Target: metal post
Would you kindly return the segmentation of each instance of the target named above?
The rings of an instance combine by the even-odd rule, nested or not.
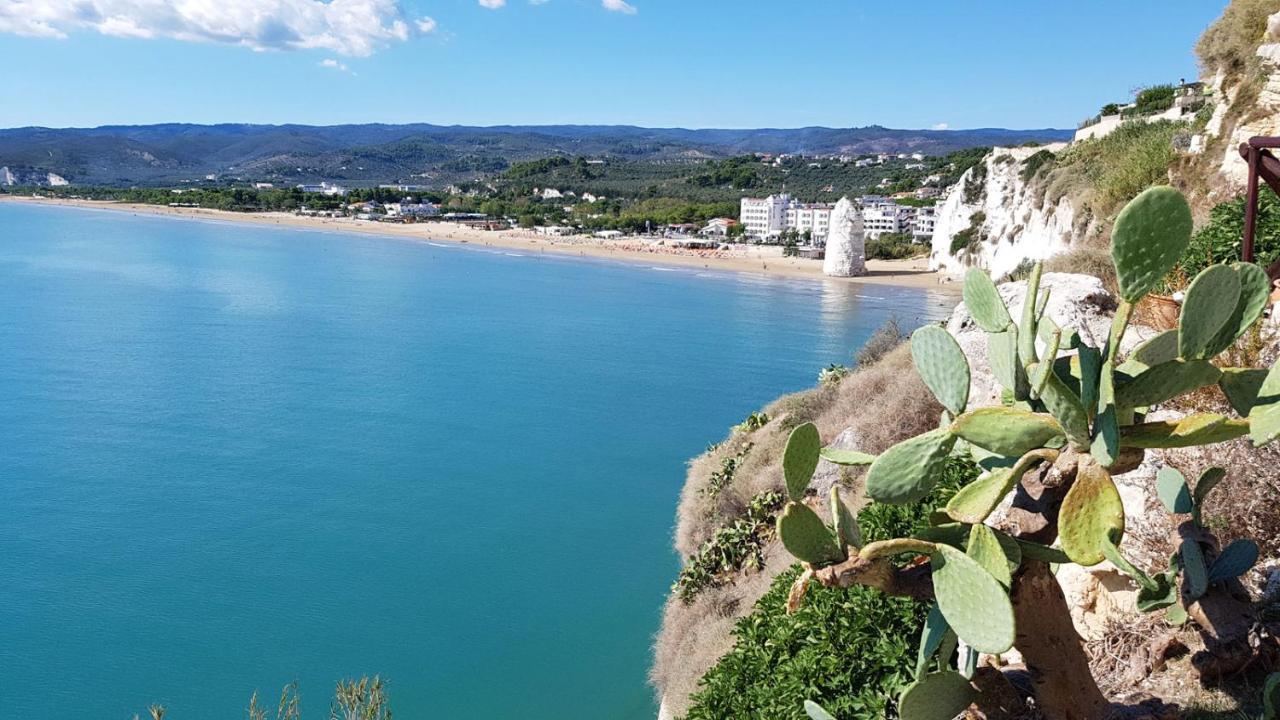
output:
[[[1241,256],[1243,262],[1253,262],[1253,255],[1258,199],[1258,168],[1261,150],[1251,144],[1248,155],[1249,170],[1245,214],[1245,224]]]

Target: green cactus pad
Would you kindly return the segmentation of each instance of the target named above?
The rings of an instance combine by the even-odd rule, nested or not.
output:
[[[983,524],[976,524],[971,527],[970,536],[966,549],[966,553],[988,572],[1007,590],[1011,586],[1012,578],[1008,560],[993,530]]]
[[[1255,446],[1262,446],[1270,442],[1280,435],[1280,362],[1277,362],[1271,369],[1263,382],[1249,416],[1250,434]]]
[[[965,305],[980,327],[990,333],[1000,333],[1013,323],[1007,308],[990,276],[983,269],[971,268],[966,275],[963,291]]]
[[[996,468],[986,475],[962,487],[947,504],[946,511],[948,516],[958,522],[974,524],[983,522],[1015,486],[1028,469],[1043,461],[1051,461],[1057,457],[1057,452],[1049,450],[1040,450],[1028,453],[1021,458],[1011,467]]]
[[[1081,404],[1091,419],[1095,416],[1097,411],[1103,358],[1099,350],[1087,345],[1081,345],[1077,354],[1080,380],[1079,396]]]
[[[873,542],[862,548],[858,556],[865,560],[872,560],[907,553],[918,554],[930,554],[937,548],[935,543],[913,538],[899,538]]]
[[[1205,502],[1212,491],[1226,476],[1226,470],[1220,467],[1210,467],[1203,471],[1197,480],[1193,492],[1194,519],[1197,524],[1201,523],[1200,518]]]
[[[1073,329],[1060,327],[1052,318],[1042,316],[1038,328],[1038,337],[1047,343],[1055,333],[1061,334],[1060,347],[1065,350],[1079,349],[1083,342],[1078,332]]]
[[[1222,376],[1221,370],[1205,360],[1175,360],[1153,366],[1118,386],[1116,390],[1116,406],[1124,408],[1147,407],[1161,403],[1201,388],[1217,383]]]
[[[903,720],[951,720],[965,711],[976,698],[977,693],[964,676],[954,671],[948,670],[925,675],[906,688],[899,699],[898,715]]]
[[[1069,556],[1060,549],[1033,542],[1015,539],[1023,559],[1055,564],[1067,564],[1072,562]]]
[[[938,545],[931,557],[934,588],[938,604],[948,622],[962,641],[979,651],[994,654],[1004,653],[1012,647],[1016,635],[1013,609],[1007,591],[996,579],[975,560],[949,545]]]
[[[1049,378],[1055,374],[1055,367],[1061,339],[1061,334],[1059,332],[1052,335],[1047,344],[1044,362],[1038,362],[1028,368],[1029,377],[1032,388],[1033,397],[1038,397]]]
[[[1195,504],[1184,475],[1173,467],[1163,467],[1156,475],[1157,493],[1161,501],[1170,513],[1181,514],[1192,513]]]
[[[1069,440],[1077,447],[1083,449],[1088,448],[1091,442],[1089,417],[1079,397],[1071,391],[1056,373],[1050,370],[1040,391],[1040,398],[1048,412],[1059,422]]]
[[[1039,315],[1037,311],[1036,302],[1039,293],[1043,264],[1038,261],[1033,267],[1027,282],[1018,337],[1018,353],[1020,362],[1025,368],[1039,360],[1036,350],[1036,339]]]
[[[812,720],[835,720],[834,717],[819,705],[809,700],[805,700],[803,705],[806,715]]]
[[[1208,572],[1202,550],[1198,542],[1191,538],[1186,538],[1181,542],[1180,553],[1184,576],[1183,592],[1189,600],[1196,600],[1203,596],[1207,590],[1208,584]]]
[[[785,482],[789,497],[796,501],[802,500],[818,464],[821,448],[821,441],[817,427],[812,423],[804,423],[793,430],[788,440],[783,457],[783,466]]]
[[[927,495],[936,483],[946,458],[950,454],[955,442],[955,436],[945,429],[939,429],[915,437],[893,446],[880,455],[872,464],[867,474],[865,485],[868,495],[879,503],[902,504],[916,501]]]
[[[1264,368],[1223,368],[1218,384],[1234,411],[1242,417],[1247,417],[1255,404],[1264,382],[1268,374],[1268,370]]]
[[[1048,446],[1060,446],[1065,440],[1065,434],[1061,425],[1050,416],[1007,407],[989,407],[975,410],[959,416],[952,427],[952,432],[973,444],[1004,456],[1021,456],[1031,450]]]
[[[1168,186],[1157,186],[1145,191],[1127,205],[1118,216],[1112,232],[1112,256],[1116,269],[1122,298],[1130,303],[1135,303],[1159,284],[1178,262],[1189,244],[1193,223],[1189,205],[1180,192]]]
[[[1166,330],[1154,336],[1134,349],[1127,360],[1119,369],[1131,375],[1136,375],[1150,367],[1169,362],[1178,358],[1179,342],[1179,334],[1177,330]]]
[[[1240,275],[1226,265],[1213,265],[1202,271],[1193,281],[1187,290],[1179,321],[1179,357],[1189,360],[1206,359],[1216,354],[1215,340],[1236,312],[1240,300],[1241,288]],[[1234,332],[1234,327],[1227,331]]]
[[[1060,541],[1063,549],[1074,562],[1083,566],[1093,566],[1105,560],[1103,544],[1109,540],[1118,542],[1123,533],[1125,525],[1124,508],[1118,491],[1109,473],[1089,456],[1082,456],[1077,469],[1076,479],[1062,502],[1058,523]]]
[[[833,485],[830,491],[830,502],[835,532],[837,539],[844,544],[854,548],[860,548],[863,543],[859,525],[856,517],[845,504],[840,497],[838,487]]]
[[[1171,606],[1177,602],[1177,589],[1170,575],[1162,573],[1151,578],[1156,586],[1153,590],[1145,587],[1140,588],[1136,600],[1137,608],[1142,612],[1151,612]]]
[[[955,416],[963,413],[967,404],[970,390],[970,367],[962,349],[950,333],[936,325],[926,325],[916,330],[911,337],[911,352],[915,366],[921,378],[941,404]]]
[[[1124,427],[1121,432],[1121,442],[1124,446],[1147,449],[1160,448],[1180,448],[1224,442],[1247,435],[1250,431],[1250,422],[1243,420],[1231,420],[1222,415],[1207,413],[1202,413],[1175,420],[1146,423]]]
[[[918,679],[925,674],[929,662],[941,647],[948,634],[951,630],[940,610],[935,603],[927,615],[922,629],[915,674]]]
[[[1099,375],[1098,401],[1093,430],[1093,440],[1090,450],[1096,461],[1104,467],[1109,467],[1115,463],[1120,453],[1119,422],[1115,400],[1115,345],[1109,337],[1103,353],[1104,359]],[[1118,320],[1113,320],[1112,335],[1116,332]]]
[[[1028,383],[1025,372],[1017,357],[1017,328],[1011,325],[1005,332],[987,334],[987,356],[993,374],[1004,388],[1014,393],[1015,397],[1026,398],[1028,391]]]
[[[785,548],[796,558],[815,566],[829,565],[843,561],[846,557],[844,551],[838,546],[832,533],[812,510],[804,504],[792,501],[788,503],[777,522],[778,534]]]
[[[1229,266],[1237,275],[1240,281],[1240,293],[1236,307],[1211,344],[1208,356],[1214,357],[1229,347],[1246,332],[1261,317],[1269,302],[1271,291],[1271,283],[1265,272],[1257,264],[1237,262]]]
[[[1141,588],[1151,592],[1159,592],[1160,586],[1156,581],[1131,563],[1108,537],[1103,543],[1102,547],[1105,558],[1123,573],[1135,581]]]
[[[1259,547],[1254,541],[1247,539],[1238,539],[1229,544],[1217,557],[1210,568],[1208,576],[1208,583],[1212,584],[1241,576],[1255,565],[1259,556]]]
[[[876,456],[861,452],[850,450],[844,450],[827,447],[825,447],[820,452],[821,457],[837,465],[852,466],[868,465],[874,462]]]

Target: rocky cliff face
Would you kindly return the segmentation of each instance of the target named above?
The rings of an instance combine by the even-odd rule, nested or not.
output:
[[[1043,259],[1067,249],[1076,233],[1077,212],[1065,198],[1055,203],[1045,203],[1042,186],[1024,177],[1030,157],[1042,152],[1058,153],[1067,145],[1059,143],[1042,147],[994,148],[981,163],[966,172],[939,208],[930,257],[930,268],[958,276],[971,266],[985,268],[998,278],[1008,274],[1026,261]]]

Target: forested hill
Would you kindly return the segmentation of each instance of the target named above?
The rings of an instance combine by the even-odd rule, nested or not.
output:
[[[397,182],[439,186],[503,171],[514,162],[558,155],[613,157],[662,163],[721,158],[753,152],[817,155],[915,152],[934,155],[977,146],[1008,145],[1069,139],[1072,131],[1053,129],[900,130],[880,127],[775,129],[690,129],[576,125],[468,127],[421,124],[395,125],[376,124],[327,126],[226,124],[220,125],[162,124],[158,125],[55,129],[37,127],[0,129],[0,169],[0,182],[43,184],[49,172],[80,185],[160,185],[201,179],[208,175],[281,183],[332,181],[355,185]]]

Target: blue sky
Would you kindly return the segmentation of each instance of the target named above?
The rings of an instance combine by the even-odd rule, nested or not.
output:
[[[595,123],[695,127],[889,126],[894,127],[1070,127],[1108,101],[1127,99],[1135,87],[1197,75],[1193,43],[1226,4],[1225,0],[921,0],[917,2],[661,0],[187,0],[182,11],[166,0],[0,0],[0,55],[6,62],[0,127],[169,122],[528,124]]]

